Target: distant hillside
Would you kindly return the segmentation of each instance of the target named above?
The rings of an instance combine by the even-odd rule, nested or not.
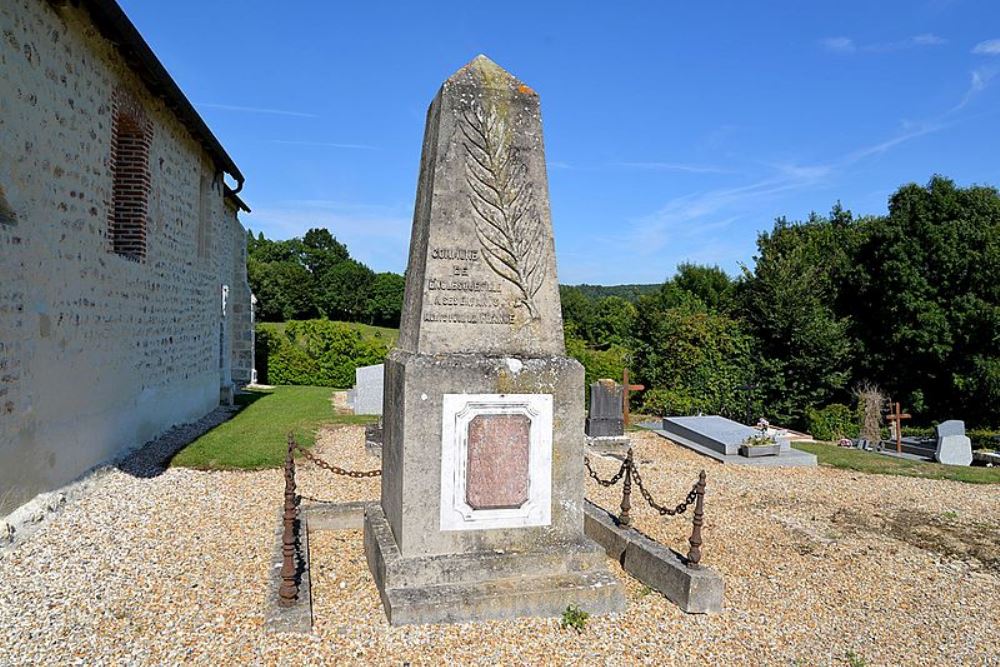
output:
[[[611,296],[617,296],[633,302],[637,301],[640,296],[657,292],[661,288],[662,284],[636,284],[614,285],[610,286],[582,284],[580,285],[566,285],[566,287],[572,287],[579,290],[587,297],[592,300],[597,300],[604,297]]]

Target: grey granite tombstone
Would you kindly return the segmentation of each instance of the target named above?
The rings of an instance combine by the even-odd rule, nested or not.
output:
[[[382,499],[365,514],[365,553],[391,624],[460,621],[531,615],[558,616],[572,603],[593,614],[621,609],[625,603],[618,581],[607,569],[603,550],[584,535],[583,400],[583,367],[565,355],[537,93],[481,55],[447,79],[429,108],[411,239],[399,343],[386,359]]]
[[[591,437],[620,437],[624,435],[623,393],[623,386],[609,379],[603,379],[590,384],[590,408],[586,424],[586,434]]]
[[[631,444],[630,439],[624,434],[623,386],[610,379],[602,379],[590,385],[590,407],[586,422],[586,441],[591,450],[601,453],[624,452]]]
[[[937,440],[935,459],[942,464],[969,466],[973,460],[971,441],[965,434],[964,422],[960,420],[949,420],[939,424],[936,430]]]

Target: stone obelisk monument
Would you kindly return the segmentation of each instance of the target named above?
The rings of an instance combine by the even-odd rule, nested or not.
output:
[[[571,603],[592,614],[622,609],[624,601],[618,581],[606,568],[604,551],[584,535],[583,367],[565,355],[538,94],[491,61],[480,55],[445,81],[428,111],[411,239],[400,338],[385,364],[383,468],[381,502],[365,515],[365,551],[391,624],[449,622],[531,615],[558,616]]]

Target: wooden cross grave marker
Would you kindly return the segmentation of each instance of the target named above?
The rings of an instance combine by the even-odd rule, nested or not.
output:
[[[640,391],[645,389],[645,386],[640,384],[629,384],[629,372],[626,367],[623,371],[623,378],[622,382],[623,388],[623,422],[626,429],[630,424],[629,399],[629,395],[631,391]]]
[[[900,402],[895,402],[894,404],[890,403],[890,410],[894,405],[894,411],[886,416],[886,420],[893,424],[896,437],[896,449],[897,453],[901,453],[901,443],[902,437],[901,432],[902,420],[909,419],[913,416],[907,413],[902,413]]]

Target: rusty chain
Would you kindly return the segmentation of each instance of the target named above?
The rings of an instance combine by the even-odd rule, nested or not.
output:
[[[615,475],[606,480],[600,478],[591,467],[589,457],[585,456],[584,462],[590,477],[606,488],[619,482],[629,468],[643,497],[649,505],[661,515],[673,516],[684,513],[690,505],[696,501],[697,495],[697,484],[693,486],[683,501],[673,508],[666,507],[657,503],[644,485],[637,466],[631,457],[627,457]]]
[[[584,461],[585,465],[590,477],[604,487],[610,487],[617,483],[622,477],[624,475],[628,465],[628,461],[624,461],[618,471],[609,480],[602,480],[592,468],[590,462],[589,457],[585,456]]]
[[[296,449],[307,459],[319,467],[325,469],[334,474],[357,479],[378,477],[383,472],[379,469],[364,471],[357,471],[347,470],[331,464],[319,458],[307,449],[295,443],[294,449]]]
[[[661,515],[665,515],[674,516],[678,514],[682,514],[687,510],[688,506],[695,502],[697,495],[697,485],[693,486],[687,495],[684,501],[680,503],[672,509],[658,504],[653,499],[651,494],[644,486],[641,476],[638,471],[638,467],[633,462],[632,469],[632,474],[643,497],[649,505]]]

